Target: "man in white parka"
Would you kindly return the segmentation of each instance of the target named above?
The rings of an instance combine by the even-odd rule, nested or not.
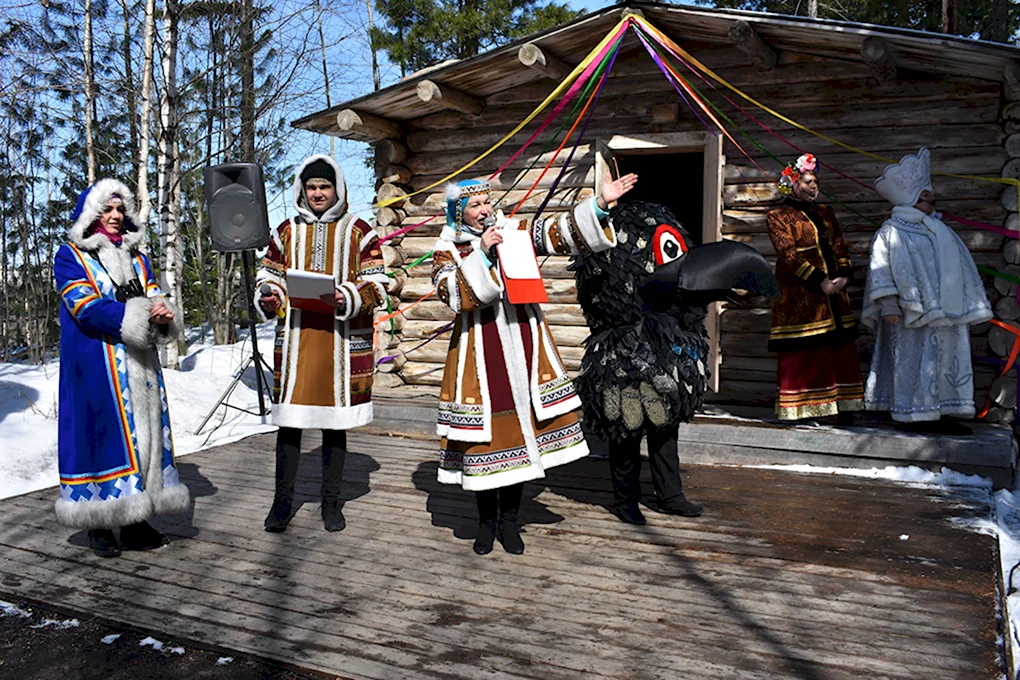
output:
[[[934,209],[930,152],[923,147],[918,154],[906,155],[899,163],[888,166],[874,185],[880,194],[894,204],[892,213],[873,239],[861,322],[876,333],[876,343],[865,391],[865,406],[870,410],[889,411],[895,421],[907,423],[929,423],[942,434],[969,434],[970,430],[954,418],[972,418],[975,412],[973,395],[974,387],[968,326],[988,321],[994,316],[981,279],[967,247]]]

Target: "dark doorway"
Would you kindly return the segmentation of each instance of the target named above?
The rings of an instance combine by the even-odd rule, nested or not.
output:
[[[669,207],[685,229],[690,233],[693,241],[698,244],[702,243],[703,210],[704,152],[653,154],[627,154],[626,150],[613,150],[621,174],[633,172],[639,174],[639,181],[623,201],[639,200],[663,204]]]

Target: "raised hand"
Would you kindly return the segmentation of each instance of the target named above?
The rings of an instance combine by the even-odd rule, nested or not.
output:
[[[618,200],[633,188],[637,181],[638,177],[635,173],[630,173],[621,177],[615,181],[611,179],[611,175],[607,171],[601,189],[601,194],[598,200],[599,207],[604,210],[612,203]]]

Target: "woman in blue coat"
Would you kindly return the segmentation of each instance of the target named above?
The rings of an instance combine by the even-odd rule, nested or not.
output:
[[[191,505],[188,489],[182,485],[175,465],[165,389],[156,344],[175,340],[182,330],[182,315],[168,302],[156,284],[150,263],[143,251],[146,235],[134,210],[134,199],[129,189],[117,180],[102,179],[81,194],[74,210],[68,240],[57,252],[53,269],[62,304],[60,311],[61,328],[58,448],[61,496],[55,506],[58,521],[69,527],[89,530],[90,548],[101,557],[116,557],[122,546],[127,549],[151,549],[165,544],[169,539],[146,522],[155,514],[183,512]],[[119,542],[113,530],[121,529]]]

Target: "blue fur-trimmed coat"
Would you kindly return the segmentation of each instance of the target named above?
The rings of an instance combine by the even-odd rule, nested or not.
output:
[[[182,330],[181,312],[167,302],[156,283],[150,261],[140,249],[146,240],[144,231],[138,228],[131,191],[119,181],[107,179],[98,181],[79,198],[67,242],[57,252],[54,264],[55,281],[61,298],[61,323],[58,450],[61,494],[54,507],[60,523],[75,528],[114,528],[145,520],[156,514],[186,511],[190,504],[189,490],[181,484],[175,463],[165,388],[156,349],[157,343],[173,340]],[[119,247],[103,234],[89,232],[112,195],[121,196],[126,212],[123,242]],[[174,314],[174,322],[161,330],[148,321],[154,298],[161,298]],[[120,303],[116,298],[113,278],[123,286],[132,276],[138,280],[146,294]]]

